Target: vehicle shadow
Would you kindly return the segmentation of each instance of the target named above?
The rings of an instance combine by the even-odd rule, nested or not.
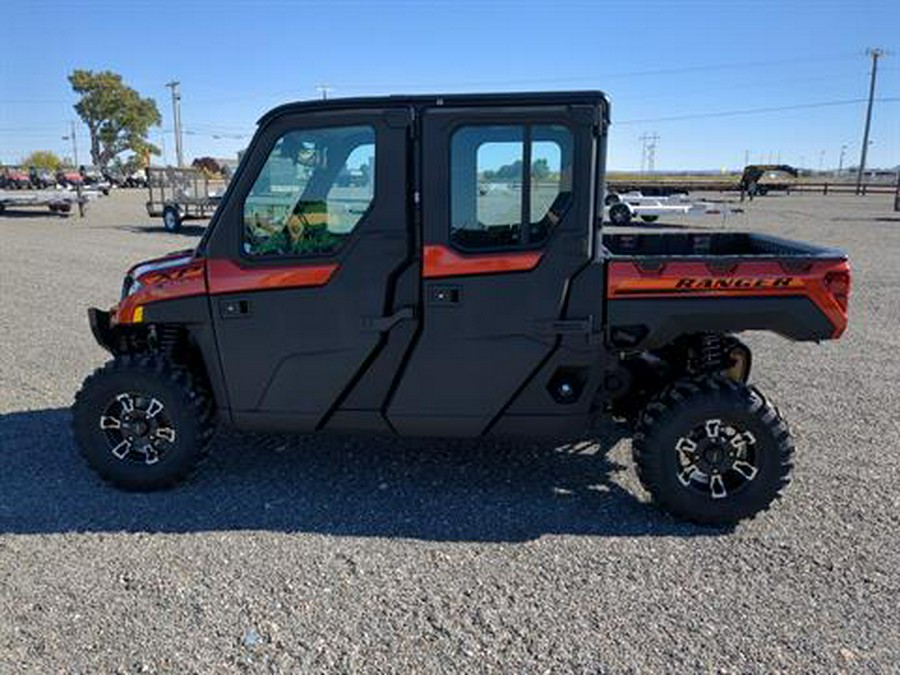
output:
[[[626,232],[629,230],[668,230],[672,229],[685,230],[697,230],[716,229],[708,224],[701,224],[695,223],[687,224],[661,221],[649,222],[645,222],[638,220],[633,220],[627,225],[615,225],[605,220],[603,226],[604,230],[614,233],[619,232]]]
[[[127,493],[106,485],[89,470],[78,455],[71,436],[67,408],[0,414],[0,452],[6,468],[0,477],[0,534],[45,534],[75,532],[187,532],[249,530],[318,533],[337,536],[401,537],[437,541],[526,541],[548,534],[607,536],[717,536],[728,531],[680,523],[638,499],[613,479],[625,468],[608,458],[608,451],[622,438],[615,428],[603,429],[594,441],[555,448],[533,443],[526,444],[325,436],[265,436],[223,432],[215,442],[212,456],[193,479],[169,492]]]
[[[120,226],[116,228],[123,231],[140,234],[158,234],[162,233],[192,237],[201,237],[207,228],[207,225],[187,224],[182,224],[180,228],[177,232],[167,232],[164,228],[161,223],[151,225],[130,225]]]
[[[14,207],[6,207],[0,214],[0,220],[7,218],[12,219],[35,219],[43,217],[49,219],[55,220],[72,218],[74,220],[78,220],[78,215],[77,208],[68,213],[63,213],[50,211],[48,207],[37,207],[30,209],[17,209]]]

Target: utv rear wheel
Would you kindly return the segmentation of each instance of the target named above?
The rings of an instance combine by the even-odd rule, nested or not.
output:
[[[718,376],[679,381],[670,386],[648,404],[642,414],[632,443],[634,459],[640,481],[656,503],[678,517],[700,524],[728,525],[753,516],[769,507],[790,480],[793,446],[787,426],[774,406],[755,388]]]
[[[76,396],[73,408],[73,430],[79,449],[92,468],[104,479],[126,490],[153,490],[173,486],[190,474],[205,456],[214,431],[212,402],[201,388],[196,388],[191,373],[160,358],[145,356],[139,357],[126,355],[115,358],[87,378]]]

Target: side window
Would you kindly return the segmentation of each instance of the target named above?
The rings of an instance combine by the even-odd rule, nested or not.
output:
[[[513,248],[540,245],[548,238],[571,201],[573,139],[570,131],[562,125],[526,126],[494,125],[461,127],[453,135],[451,141],[451,194],[450,215],[452,243],[464,249]]]
[[[244,202],[243,217],[244,224],[243,249],[245,254],[253,257],[330,255],[337,251],[359,223],[372,204],[375,192],[375,133],[373,128],[365,126],[297,130],[286,133],[277,141]]]

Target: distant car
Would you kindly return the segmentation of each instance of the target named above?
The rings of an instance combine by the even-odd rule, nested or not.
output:
[[[0,187],[7,189],[30,189],[31,183],[28,173],[17,167],[8,167],[0,177]]]
[[[129,174],[125,178],[125,183],[126,187],[141,188],[147,188],[147,179],[145,169],[141,169]]]
[[[54,173],[47,169],[39,169],[36,167],[30,167],[29,172],[29,178],[31,187],[35,189],[45,189],[53,187],[56,185],[56,181]]]
[[[111,188],[111,184],[105,177],[102,171],[96,167],[88,166],[81,166],[80,171],[85,187],[98,190],[105,195],[109,194]]]
[[[83,185],[84,181],[82,176],[77,170],[71,169],[59,169],[56,174],[56,183],[62,187],[75,187],[79,185]]]

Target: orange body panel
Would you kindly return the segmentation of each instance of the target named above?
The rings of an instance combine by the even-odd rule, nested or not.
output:
[[[231,261],[222,259],[213,259],[208,261],[209,292],[213,295],[227,293],[263,290],[322,286],[328,282],[338,268],[338,264],[301,265],[243,268]]]
[[[132,323],[134,319],[134,312],[137,307],[160,301],[206,294],[205,260],[193,260],[185,265],[146,273],[137,278],[143,288],[122,300],[112,311],[112,323]]]
[[[834,326],[833,338],[839,337],[847,327],[847,301],[849,293],[850,268],[847,260],[822,260],[813,262],[794,270],[778,261],[751,261],[735,263],[725,271],[713,269],[704,262],[677,261],[666,263],[653,270],[642,269],[638,264],[628,261],[612,261],[608,267],[607,299],[612,300],[648,298],[685,297],[708,297],[715,298],[805,296],[814,302]]]
[[[539,264],[542,254],[538,251],[462,255],[442,245],[425,245],[424,250],[424,258],[422,276],[426,278],[436,278],[467,275],[489,274],[532,270]]]

